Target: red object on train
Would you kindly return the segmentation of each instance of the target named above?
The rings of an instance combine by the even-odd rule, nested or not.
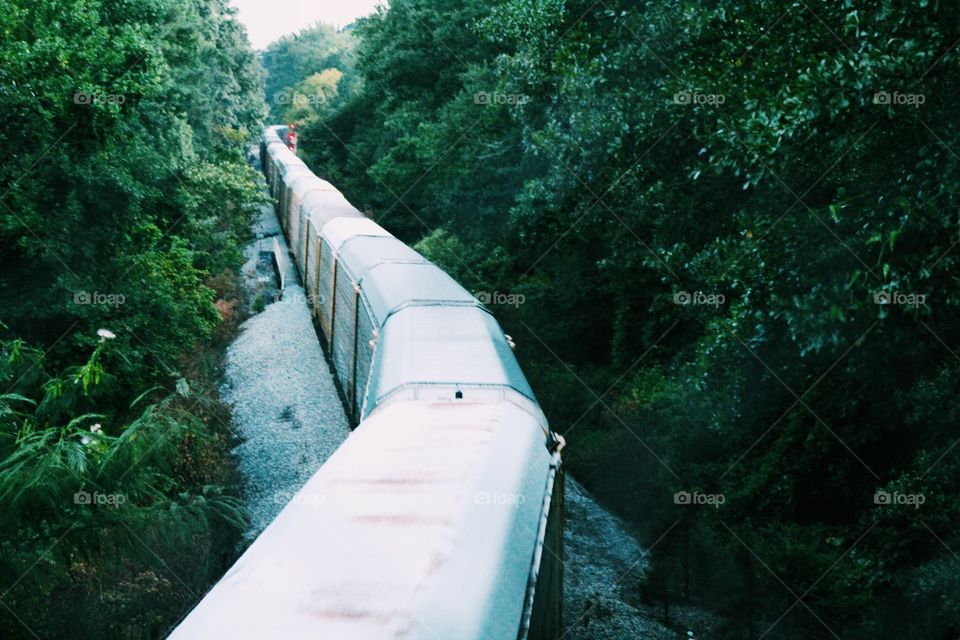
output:
[[[296,124],[292,123],[288,125],[287,139],[287,143],[288,147],[292,152],[296,152],[297,148],[297,141]]]

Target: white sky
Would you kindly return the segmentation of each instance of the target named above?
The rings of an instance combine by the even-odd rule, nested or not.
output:
[[[255,49],[265,49],[268,44],[284,35],[298,31],[319,21],[342,27],[357,18],[372,13],[377,4],[387,4],[385,0],[231,0],[230,4],[239,10],[239,19],[246,26],[251,43]]]

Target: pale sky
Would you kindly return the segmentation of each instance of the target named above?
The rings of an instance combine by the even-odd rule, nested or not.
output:
[[[230,4],[239,10],[239,19],[246,26],[253,48],[263,50],[270,43],[284,35],[298,31],[319,21],[342,27],[359,17],[372,13],[377,4],[387,4],[386,0],[230,0]]]

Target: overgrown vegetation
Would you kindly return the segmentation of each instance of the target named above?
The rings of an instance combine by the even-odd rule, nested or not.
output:
[[[221,486],[232,481],[224,439],[208,423],[212,414],[203,404],[211,401],[192,392],[185,378],[178,381],[176,393],[147,404],[156,391],[149,391],[128,406],[129,419],[121,419],[104,400],[115,380],[103,366],[105,342],[98,346],[85,364],[54,376],[45,372],[43,353],[16,341],[0,344],[0,382],[11,391],[0,397],[0,502],[3,506],[0,570],[5,586],[4,603],[19,620],[5,619],[5,637],[71,637],[156,637],[196,601],[224,561],[232,557],[235,530],[245,522],[238,500],[222,495]]]
[[[355,64],[355,40],[350,29],[339,31],[328,25],[318,24],[272,43],[263,54],[263,65],[269,72],[266,79],[266,96],[272,119],[282,123],[296,122],[305,125],[315,124],[322,116],[327,116],[342,102],[357,91],[358,77],[351,72]]]
[[[301,129],[301,146],[312,165],[399,236],[414,243],[473,291],[490,294],[493,309],[520,344],[519,353],[555,429],[567,435],[571,471],[639,529],[652,549],[653,568],[641,597],[659,603],[668,618],[676,603],[693,602],[721,614],[724,638],[954,638],[960,631],[956,520],[958,349],[958,108],[956,100],[960,11],[954,3],[892,0],[827,3],[528,0],[397,0],[356,27],[358,38],[355,90],[339,107]],[[282,83],[288,88],[329,66],[323,62]]]
[[[215,398],[216,355],[237,321],[234,273],[259,199],[259,178],[244,162],[247,146],[259,131],[265,111],[262,72],[226,0],[68,0],[60,3],[11,0],[0,6],[0,143],[4,157],[0,170],[0,392],[0,637],[156,638],[168,631],[233,557],[241,520],[229,457],[228,415]]]

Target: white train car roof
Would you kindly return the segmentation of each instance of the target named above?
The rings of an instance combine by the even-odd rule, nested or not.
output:
[[[289,149],[285,143],[278,139],[268,142],[267,147],[268,153],[273,157],[275,161],[282,165],[293,166],[293,165],[302,166],[306,166],[302,159]]]
[[[535,397],[497,321],[484,309],[474,306],[451,306],[410,306],[393,313],[381,332],[371,372],[363,413],[368,416],[390,395],[405,389],[412,389],[418,398],[425,398],[431,387],[444,390],[436,397],[454,399],[456,394],[446,391],[448,387],[461,391],[464,401],[490,397],[471,388],[509,389],[518,393],[536,407]],[[543,414],[536,408],[539,417]]]
[[[371,236],[366,235],[353,237],[341,246],[340,263],[359,281],[367,269],[384,262],[402,262],[427,263],[426,259],[400,240],[392,236]]]
[[[350,204],[340,191],[335,189],[331,191],[323,190],[311,191],[304,196],[300,206],[317,230],[321,230],[326,223],[335,218],[341,217],[364,218],[362,213]]]
[[[300,164],[290,161],[286,161],[280,164],[282,173],[286,187],[288,188],[300,178],[307,178],[313,175],[312,171],[304,164]]]
[[[356,218],[350,217],[337,217],[325,223],[321,229],[321,235],[336,254],[345,242],[356,236],[393,236],[378,224],[365,217]]]
[[[511,403],[445,404],[406,402],[395,404],[364,422],[303,488],[174,632],[171,640],[351,639],[464,640],[517,640],[551,462],[541,424]]]
[[[286,150],[291,156],[295,155],[287,149],[287,145],[278,138],[268,138],[266,141],[266,147],[268,155],[275,158],[282,150]]]
[[[290,180],[288,185],[294,195],[302,200],[308,194],[315,191],[330,193],[335,192],[339,194],[339,192],[333,185],[310,172],[305,174],[295,176]]]
[[[283,125],[272,125],[264,129],[263,139],[265,143],[269,143],[274,141],[281,142],[280,132],[287,127]]]
[[[278,164],[281,168],[281,172],[284,177],[284,182],[288,184],[293,178],[295,174],[301,174],[312,173],[303,161],[287,149],[285,153],[280,153],[275,156]]]
[[[382,327],[391,314],[407,306],[416,305],[479,305],[474,297],[445,272],[431,263],[396,262],[375,264],[368,268],[361,281],[361,286],[376,324]]]

